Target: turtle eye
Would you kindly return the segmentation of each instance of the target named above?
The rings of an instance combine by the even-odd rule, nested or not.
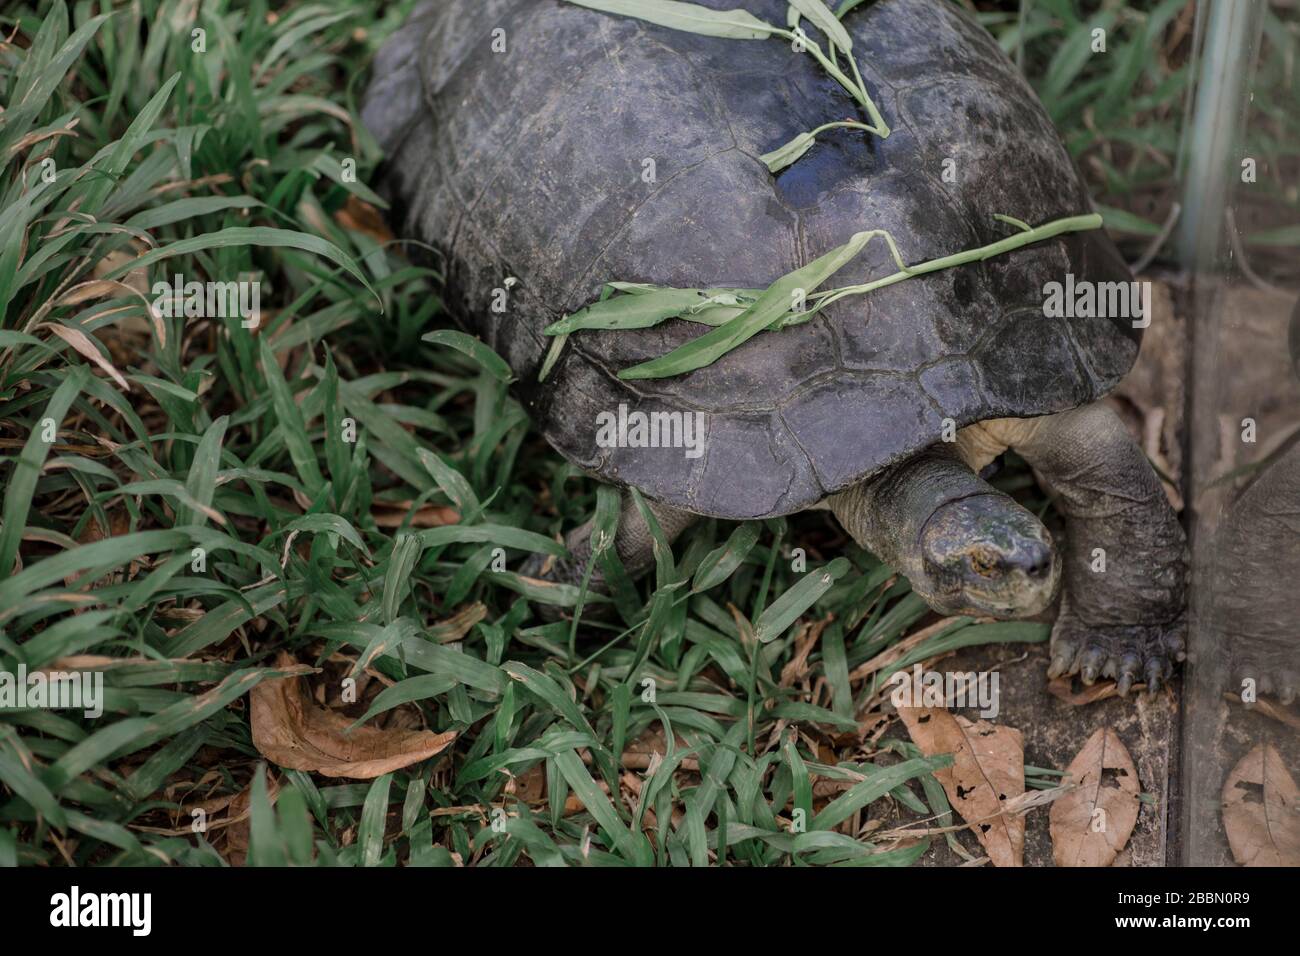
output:
[[[971,568],[975,573],[986,577],[991,575],[998,569],[1000,562],[995,554],[984,548],[977,548],[968,553],[968,560]]]

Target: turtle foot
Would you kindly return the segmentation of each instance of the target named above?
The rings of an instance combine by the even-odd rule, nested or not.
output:
[[[1057,621],[1051,636],[1049,678],[1078,673],[1085,684],[1091,685],[1100,677],[1115,678],[1119,694],[1124,697],[1135,683],[1145,683],[1148,693],[1154,694],[1172,675],[1176,662],[1186,659],[1186,614],[1169,623],[1124,625],[1089,625],[1064,614]]]
[[[1283,705],[1290,705],[1300,694],[1300,658],[1295,647],[1286,647],[1270,641],[1252,642],[1239,637],[1234,643],[1228,673],[1229,681],[1228,692],[1240,696],[1246,704],[1254,703],[1257,698],[1264,695],[1276,697]]]
[[[549,555],[535,553],[529,556],[518,572],[522,576],[553,584],[562,584],[580,587],[585,568],[580,563],[571,559],[562,559]],[[571,609],[549,604],[535,603],[534,610],[548,624],[571,617]],[[608,621],[614,618],[612,605],[601,603],[586,603],[582,613],[583,618],[594,621]],[[588,583],[588,593],[606,595],[607,591],[600,571],[595,569]]]
[[[522,576],[552,583],[569,583],[578,584],[580,579],[575,580],[573,575],[572,562],[563,560],[543,553],[533,553],[528,556],[518,573]]]

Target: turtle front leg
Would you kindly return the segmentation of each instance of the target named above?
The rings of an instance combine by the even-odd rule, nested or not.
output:
[[[1300,615],[1300,597],[1290,585],[1300,580],[1300,437],[1281,448],[1238,494],[1216,530],[1207,552],[1215,556],[1204,586],[1211,588],[1206,618],[1209,632],[1219,641],[1216,651],[1226,673],[1227,690],[1251,703],[1258,694],[1276,694],[1284,705],[1290,705],[1300,691],[1300,635],[1294,623]]]
[[[1052,632],[1049,677],[1078,672],[1089,685],[1100,676],[1116,678],[1119,692],[1125,695],[1135,681],[1145,680],[1152,693],[1171,675],[1174,662],[1185,659],[1187,621],[1188,553],[1185,535],[1153,469],[1113,411],[1098,403],[1044,418],[985,422],[981,426],[1014,449],[1030,464],[1064,516],[1067,539],[1064,546],[1064,591],[1059,616]]]

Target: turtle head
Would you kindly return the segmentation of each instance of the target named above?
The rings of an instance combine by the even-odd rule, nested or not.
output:
[[[922,529],[920,537],[921,581],[913,580],[913,586],[937,611],[1007,617],[1031,617],[1050,605],[1060,576],[1060,561],[1047,530],[1032,513],[1002,493],[987,493],[949,500],[936,509]]]

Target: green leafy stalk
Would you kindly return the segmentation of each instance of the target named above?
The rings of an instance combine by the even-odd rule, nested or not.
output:
[[[793,31],[774,29],[774,33],[804,46],[818,61],[830,76],[838,82],[867,112],[872,122],[871,131],[883,138],[887,138],[891,130],[863,85],[859,76],[856,81],[847,76],[826,54],[817,43],[801,30]],[[855,73],[857,68],[851,55],[847,57]]]
[[[1061,218],[1036,227],[1010,217],[995,217],[1017,227],[1018,233],[987,245],[909,266],[904,262],[892,236],[886,230],[872,230],[858,233],[846,244],[776,281],[743,311],[712,330],[665,355],[619,372],[620,379],[629,380],[669,377],[705,367],[765,329],[783,327],[810,320],[818,311],[847,296],[864,294],[908,278],[991,258],[1065,233],[1100,228],[1103,219],[1097,214]],[[899,271],[867,283],[830,290],[818,295],[812,293],[877,237],[885,240]],[[645,297],[687,293],[699,297],[700,290],[655,290],[641,293]],[[803,296],[814,302],[813,308],[801,313],[791,311],[792,303]],[[699,314],[678,313],[676,317],[701,321]],[[584,326],[573,322],[562,330],[570,333]],[[649,321],[635,328],[655,324]]]
[[[863,127],[884,139],[889,137],[890,129],[867,90],[852,50],[852,38],[841,23],[843,16],[857,4],[846,4],[833,14],[822,0],[791,0],[790,26],[794,36],[813,53],[826,70],[845,88],[866,111],[873,125]],[[823,54],[821,50],[799,27],[800,17],[807,17],[826,36],[829,43],[828,55]],[[837,67],[835,56],[837,50],[844,55],[852,72],[852,78],[847,77]]]
[[[878,231],[856,233],[846,244],[827,253],[811,263],[790,273],[773,283],[753,305],[723,325],[664,356],[621,371],[618,377],[625,380],[668,377],[705,366],[742,344],[785,314],[796,297],[818,287],[858,254],[872,238],[883,234]]]
[[[791,165],[804,155],[816,142],[816,136],[827,130],[835,128],[854,128],[869,132],[878,132],[873,128],[856,121],[841,121],[828,123],[811,131],[802,133],[776,150],[763,155],[759,158],[766,164],[771,172],[775,173]]]
[[[742,9],[719,11],[695,4],[673,0],[568,0],[574,4],[603,12],[633,17],[675,29],[707,36],[735,39],[765,39],[779,30]]]
[[[789,30],[769,24],[742,9],[720,11],[677,0],[568,0],[574,4],[603,12],[637,18],[651,23],[701,35],[734,39],[762,40],[774,36],[785,38],[810,52],[826,72],[840,84],[867,113],[871,125],[852,122],[829,124],[811,133],[801,133],[787,144],[762,158],[773,172],[792,164],[813,145],[816,133],[832,126],[851,126],[887,139],[890,129],[866,88],[853,55],[851,37],[840,21],[851,5],[834,14],[822,0],[795,0],[790,5]],[[800,20],[805,17],[820,29],[829,43],[826,51],[800,28]],[[837,50],[848,62],[853,76],[846,75],[836,62]]]

